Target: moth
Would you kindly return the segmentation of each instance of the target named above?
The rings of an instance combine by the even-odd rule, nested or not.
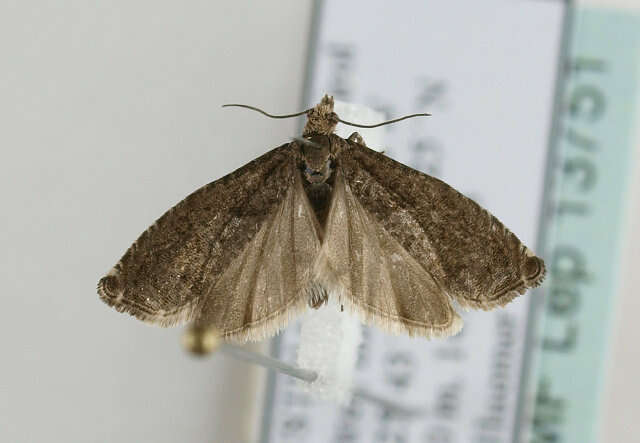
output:
[[[99,298],[118,311],[128,313],[145,322],[166,326],[188,322],[217,329],[222,337],[239,341],[259,340],[275,334],[304,309],[321,307],[329,297],[337,297],[342,307],[358,315],[362,321],[393,333],[427,337],[449,336],[461,330],[462,321],[453,306],[486,310],[505,305],[527,289],[540,285],[545,275],[545,264],[493,215],[442,181],[404,165],[368,147],[356,131],[346,140],[333,133],[338,122],[342,121],[334,111],[333,97],[325,95],[317,106],[302,112],[308,117],[301,137],[283,144],[224,177],[198,189],[164,214],[133,243],[118,263],[98,283]]]

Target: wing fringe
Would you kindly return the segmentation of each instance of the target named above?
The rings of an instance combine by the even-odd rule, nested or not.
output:
[[[392,335],[408,335],[412,337],[420,337],[428,339],[448,337],[459,333],[463,326],[463,319],[453,310],[452,322],[444,327],[436,327],[427,325],[421,322],[389,314],[366,304],[359,303],[345,293],[345,290],[338,280],[323,250],[314,265],[314,274],[316,283],[324,287],[330,296],[337,296],[339,301],[349,313],[356,316],[361,322],[367,325],[372,325]]]
[[[187,323],[195,317],[199,309],[200,304],[197,299],[191,301],[185,305],[169,311],[161,310],[152,311],[146,307],[124,298],[122,288],[115,290],[109,289],[110,285],[109,282],[117,279],[117,272],[115,268],[98,282],[97,289],[99,297],[103,302],[121,313],[126,313],[131,315],[147,324],[165,327],[179,326]]]
[[[528,289],[532,289],[541,285],[546,276],[546,267],[544,261],[534,255],[529,249],[525,247],[523,252],[527,257],[535,259],[537,267],[536,272],[528,278],[524,276],[515,284],[503,289],[495,294],[493,294],[493,298],[479,301],[469,298],[448,296],[453,300],[462,308],[466,310],[473,309],[487,311],[493,310],[498,307],[503,307],[521,295],[525,294]]]
[[[300,296],[292,300],[286,305],[269,315],[254,322],[248,323],[236,329],[219,334],[226,340],[232,341],[237,343],[256,342],[278,335],[291,321],[299,317],[308,307],[308,302],[306,297]]]

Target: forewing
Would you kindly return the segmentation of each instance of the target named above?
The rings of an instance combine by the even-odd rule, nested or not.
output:
[[[464,196],[442,181],[412,169],[358,143],[348,142],[348,147],[341,151],[337,163],[357,200],[371,217],[385,229],[437,282],[442,289],[462,306],[487,310],[504,305],[529,288],[539,285],[545,274],[544,262],[536,256],[511,232],[497,219],[473,201]]]
[[[197,190],[167,212],[139,237],[109,273],[98,284],[98,292],[102,300],[119,311],[129,313],[146,322],[169,326],[194,319],[200,313],[211,290],[236,258],[242,255],[262,230],[265,223],[273,223],[274,214],[280,210],[296,184],[296,159],[294,145],[286,144],[274,149],[230,174]],[[236,293],[223,294],[226,301],[232,303]]]
[[[281,203],[262,224],[259,231],[222,273],[207,293],[202,311],[196,321],[205,325],[212,325],[226,337],[241,341],[261,339],[272,335],[287,324],[289,319],[307,306],[310,288],[311,268],[320,248],[318,223],[302,186],[300,174],[296,169],[294,183]]]
[[[429,273],[404,249],[362,205],[345,182],[340,170],[337,168],[331,204],[325,230],[322,249],[314,266],[314,277],[319,284],[340,296],[340,302],[352,308],[364,320],[390,332],[424,336],[444,336],[456,333],[462,327],[462,321],[452,308],[448,299]]]

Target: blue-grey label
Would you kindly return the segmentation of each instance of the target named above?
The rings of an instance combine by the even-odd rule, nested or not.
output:
[[[607,348],[611,326],[611,316],[618,289],[623,228],[633,150],[638,94],[640,43],[640,18],[627,13],[584,8],[575,12],[569,57],[565,68],[555,148],[553,152],[551,182],[553,193],[547,203],[550,217],[546,244],[549,278],[545,286],[546,299],[537,341],[540,352],[534,377],[537,387],[532,408],[530,434],[526,440],[533,442],[566,442],[587,443],[597,441],[602,390],[608,354]]]

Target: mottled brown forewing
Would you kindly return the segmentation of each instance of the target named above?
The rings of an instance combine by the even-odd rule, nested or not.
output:
[[[467,198],[442,181],[412,169],[358,143],[347,141],[348,146],[341,150],[336,161],[348,187],[358,202],[377,224],[393,237],[433,278],[444,292],[463,306],[485,310],[504,305],[528,288],[536,286],[543,280],[545,270],[543,261],[533,255],[527,247],[497,219],[473,201]]]
[[[237,263],[238,257],[246,256],[248,248],[265,246],[265,242],[273,242],[273,234],[265,233],[265,229],[281,229],[278,219],[289,210],[288,222],[294,222],[290,214],[297,209],[291,206],[301,189],[296,165],[297,151],[293,144],[285,144],[267,153],[232,173],[197,190],[167,212],[139,237],[109,273],[97,285],[101,299],[119,311],[129,313],[144,321],[167,326],[195,319],[203,312],[203,308],[214,305],[228,310],[254,324],[262,318],[274,318],[283,300],[266,300],[263,305],[254,292],[253,300],[246,294],[240,296],[250,312],[245,314],[237,313],[236,293],[222,293],[216,283],[229,276],[230,264]],[[285,247],[301,241],[313,242],[314,230],[291,229],[293,237]],[[299,275],[283,281],[283,288],[292,289],[291,284],[299,285]],[[238,334],[243,333],[236,322],[227,322],[221,326],[231,325]],[[289,297],[297,297],[298,293],[293,290]],[[289,265],[283,260],[282,266]]]
[[[323,286],[330,290],[332,294],[340,296],[340,302],[359,314],[363,320],[391,332],[430,337],[451,335],[459,331],[463,322],[452,308],[446,295],[431,276],[399,243],[379,222],[375,216],[365,209],[346,183],[340,167],[338,167],[322,248],[314,267],[314,278]]]

